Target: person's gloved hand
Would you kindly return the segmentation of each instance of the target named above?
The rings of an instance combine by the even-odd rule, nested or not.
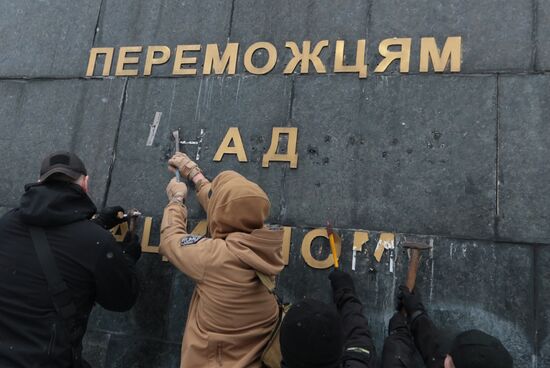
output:
[[[182,182],[178,182],[176,178],[172,178],[168,184],[166,188],[166,192],[170,202],[175,202],[183,204],[187,195],[188,188],[186,184]]]
[[[179,170],[182,176],[188,179],[188,180],[192,180],[193,177],[202,172],[202,171],[195,162],[190,159],[185,153],[178,152],[168,161],[169,165]]]
[[[355,293],[353,280],[349,274],[343,271],[335,269],[330,273],[329,277],[333,291],[334,292],[345,289],[348,289]]]
[[[119,217],[119,213],[124,213],[124,209],[119,206],[115,206],[111,207],[106,207],[100,210],[92,219],[92,221],[104,228],[108,230],[125,221],[124,217]]]
[[[123,254],[128,256],[136,262],[138,261],[141,255],[141,245],[139,236],[134,233],[128,232],[127,233],[121,245]]]
[[[399,288],[398,301],[397,309],[400,310],[404,307],[407,314],[411,319],[415,315],[425,312],[425,308],[422,303],[420,295],[416,289],[411,293],[405,285],[401,285]]]
[[[409,334],[409,330],[407,324],[407,320],[404,314],[400,313],[401,312],[396,312],[392,317],[389,322],[389,335],[400,334],[410,335]]]

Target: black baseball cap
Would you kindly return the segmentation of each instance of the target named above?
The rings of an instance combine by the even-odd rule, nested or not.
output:
[[[459,334],[455,339],[450,354],[453,360],[454,365],[458,368],[513,368],[513,360],[510,354],[498,339],[479,330],[470,330]]]
[[[81,175],[87,175],[87,171],[81,159],[74,153],[66,151],[57,151],[49,155],[42,161],[39,180],[42,182],[48,179],[52,174],[63,174],[76,181]]]

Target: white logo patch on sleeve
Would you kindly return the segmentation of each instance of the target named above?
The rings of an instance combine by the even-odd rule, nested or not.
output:
[[[204,236],[193,235],[190,235],[183,237],[180,242],[181,246],[189,246],[194,245],[200,241],[203,237]]]

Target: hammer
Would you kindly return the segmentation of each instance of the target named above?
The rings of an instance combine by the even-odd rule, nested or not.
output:
[[[132,233],[135,232],[136,223],[138,218],[141,216],[141,212],[140,212],[136,209],[131,209],[127,211],[127,213],[120,212],[116,215],[119,219],[123,219],[128,221],[128,231]]]
[[[431,247],[433,246],[423,243],[409,242],[405,242],[403,247],[411,250],[411,256],[409,262],[407,277],[406,282],[406,286],[411,293],[415,287],[416,279],[422,251],[433,248]],[[405,307],[402,307],[401,312],[404,315],[406,315]]]
[[[411,293],[415,287],[416,279],[421,256],[421,252],[424,250],[431,249],[432,247],[431,245],[423,243],[411,242],[405,242],[403,247],[411,250],[411,257],[409,261],[408,272],[407,274],[406,285]]]

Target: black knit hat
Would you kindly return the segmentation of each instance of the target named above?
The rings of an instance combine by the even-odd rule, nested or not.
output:
[[[290,368],[329,368],[338,367],[342,357],[344,341],[340,317],[333,305],[329,306],[319,301],[307,299],[292,306],[282,322],[280,338],[282,356],[286,366]]]
[[[49,177],[54,174],[63,174],[76,181],[81,175],[87,175],[87,171],[81,159],[76,154],[66,151],[58,151],[49,155],[42,161],[40,173],[40,181],[43,182]]]
[[[456,368],[513,368],[513,360],[510,354],[498,339],[483,332],[478,330],[470,330],[459,334],[455,339],[450,354]]]

